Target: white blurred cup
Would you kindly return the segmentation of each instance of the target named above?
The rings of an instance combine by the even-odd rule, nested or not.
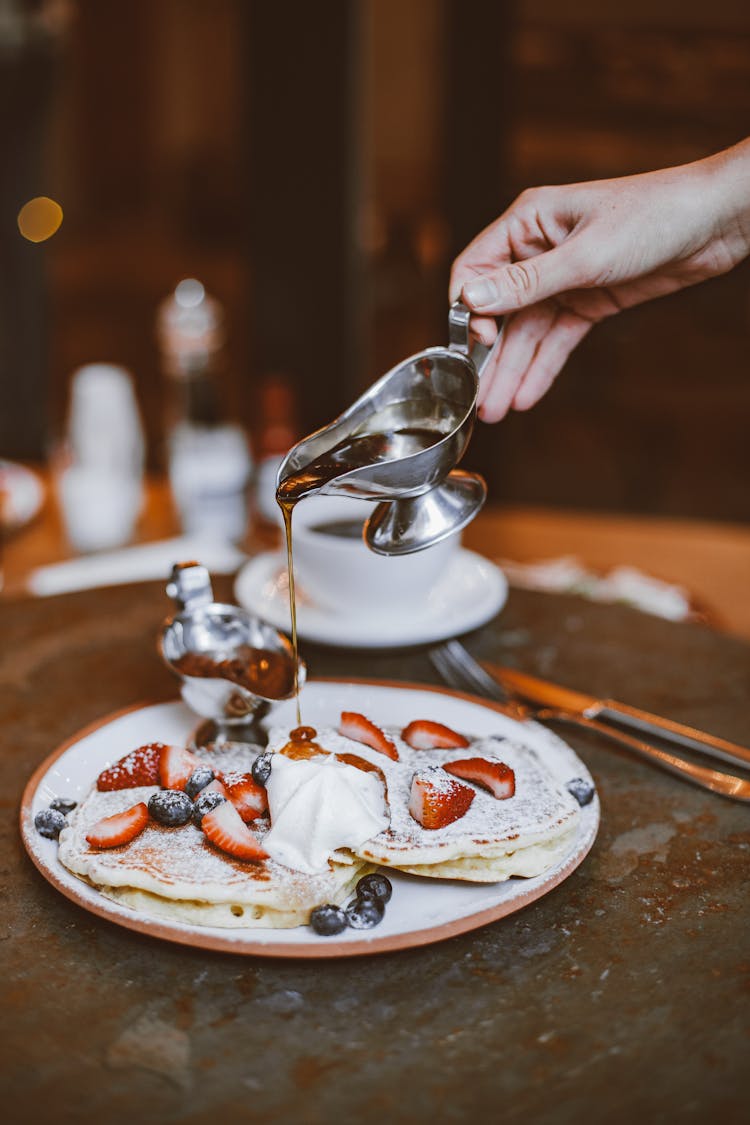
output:
[[[58,491],[69,542],[77,551],[85,552],[112,549],[130,542],[142,503],[142,481],[120,473],[96,470],[84,466],[75,465],[63,470],[58,479]]]
[[[124,368],[109,364],[91,364],[78,369],[73,376],[68,417],[65,465],[58,475],[58,493],[68,539],[75,550],[88,551],[110,549],[123,545],[131,539],[142,502],[143,488],[144,437],[131,376]]]
[[[362,531],[364,522],[374,511],[375,505],[367,501],[342,497],[311,496],[295,505],[292,522],[295,575],[301,590],[318,606],[343,613],[352,611],[358,615],[419,612],[433,587],[439,582],[460,546],[460,532],[424,550],[405,556],[381,556],[371,551],[364,542]]]

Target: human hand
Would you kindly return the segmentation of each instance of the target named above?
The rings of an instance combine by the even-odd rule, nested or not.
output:
[[[597,322],[625,308],[726,272],[750,253],[750,139],[725,152],[690,165],[624,178],[527,190],[459,255],[453,266],[450,285],[451,301],[461,296],[472,311],[471,331],[483,343],[491,345],[497,334],[496,315],[504,314],[503,338],[481,377],[478,415],[488,423],[502,419],[510,408],[528,410],[546,393],[572,350]]]

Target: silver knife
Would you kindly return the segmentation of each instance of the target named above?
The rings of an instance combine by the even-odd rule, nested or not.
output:
[[[750,749],[700,730],[610,699],[602,699],[557,685],[528,674],[496,664],[482,661],[485,668],[512,694],[522,699],[570,713],[585,719],[602,719],[650,734],[728,762],[750,768]]]

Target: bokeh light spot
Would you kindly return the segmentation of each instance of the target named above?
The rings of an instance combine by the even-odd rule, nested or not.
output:
[[[177,303],[181,308],[186,309],[195,308],[202,303],[205,296],[205,289],[201,282],[195,279],[190,278],[180,281],[175,290],[175,299]]]
[[[34,243],[45,241],[55,234],[63,220],[63,212],[61,206],[55,201],[47,197],[43,196],[29,200],[22,208],[18,215],[17,221],[19,230],[23,237]]]

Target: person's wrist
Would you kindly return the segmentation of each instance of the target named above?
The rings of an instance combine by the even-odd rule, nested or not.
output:
[[[731,148],[701,162],[703,174],[703,202],[711,203],[716,225],[735,263],[750,253],[750,137]]]

